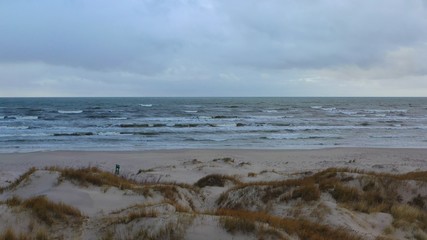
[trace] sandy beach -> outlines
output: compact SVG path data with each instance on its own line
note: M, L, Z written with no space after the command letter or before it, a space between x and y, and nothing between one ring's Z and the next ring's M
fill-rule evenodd
M198 239L202 236L207 239L257 239L263 236L267 239L300 239L303 233L290 231L260 217L250 217L256 213L268 214L269 218L287 219L322 223L336 231L344 231L357 239L361 236L365 239L425 239L426 233L425 224L418 224L426 215L427 189L425 172L427 168L427 149L365 148L331 148L311 150L246 150L242 149L226 150L175 150L122 152L62 151L0 154L0 203L0 233L9 230L27 235L44 234L53 238L77 239L92 239L96 236L105 239L126 239L131 236L143 236L147 239L161 237L165 239ZM412 210L421 212L405 224L396 222L396 213L392 211L394 202L387 208L376 210L361 210L357 207L349 207L352 200L343 200L335 195L336 185L324 189L325 181L317 175L333 171L335 181L358 192L356 201L362 201L369 186L385 192L381 204L388 203L388 189L383 183L383 178L398 179L389 183L397 188L400 203ZM25 210L26 200L41 196L55 203L65 204L79 210L82 220L70 225L60 220L49 223L36 223L29 209ZM65 177L65 169L70 168L78 170L96 168L87 173L110 179L117 163L120 165L120 177L132 181L131 186L115 185L119 180L97 184L79 181L72 177ZM255 230L229 229L229 219L254 219ZM304 189L305 183L291 183L292 187L282 188L289 185L288 180L313 181L314 188L307 188L308 196L294 194ZM403 174L422 171L423 177L410 178ZM138 218L122 220L132 212L141 213ZM20 198L15 205L10 203L13 197ZM150 229L143 233L135 231L139 228ZM414 206L414 199L418 200L418 205ZM64 229L60 235L56 229ZM310 197L313 192L317 194L314 198ZM39 234L35 229L44 229ZM176 230L169 232L171 226ZM36 168L28 173L29 168ZM207 183L201 184L203 178ZM249 215L241 216L242 212Z
M273 170L284 173L311 171L333 167L347 167L380 172L400 173L412 171L427 170L427 149L393 148L331 148L329 149L301 150L257 150L249 149L189 150L130 151L104 151L100 152L94 151L64 151L21 153L0 153L0 186L4 186L8 181L12 181L31 167L42 168L49 166L76 167L96 166L106 171L113 171L116 163L120 165L122 174L131 174L140 169L160 168L170 166L177 166L194 159L204 162L217 158L233 158L237 162L247 162L251 164L251 171ZM180 181L191 183L198 180L191 177L194 173L188 169L182 179L177 171L170 171L169 181ZM230 169L218 169L217 174L240 174Z

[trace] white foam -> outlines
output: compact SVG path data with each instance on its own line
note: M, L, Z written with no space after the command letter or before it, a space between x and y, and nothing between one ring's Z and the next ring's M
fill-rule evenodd
M270 113L276 113L279 111L275 110L264 110L261 112Z
M0 126L0 129L6 129L4 130L12 129L16 130L29 129L29 126Z
M108 119L113 120L125 120L129 118L124 117L113 117Z
M140 106L145 107L151 107L154 105L150 104L139 104Z
M334 107L331 107L327 108L321 108L322 110L332 112L338 110Z
M407 113L408 110L406 109L366 109L368 110L364 110L364 112L375 114L376 113Z
M352 116L353 115L358 115L358 112L354 111L344 110L340 110L339 113Z
M36 120L40 117L36 116L20 116L14 115L16 116L10 116L8 117L13 118L17 120Z
M41 137L52 136L52 135L45 133L27 133L19 134L13 133L15 134L0 134L0 137Z
M103 136L115 136L122 135L118 132L101 132L99 133L98 134L98 135Z
M183 112L187 113L196 113L199 111L195 110L188 110Z
M78 114L83 112L83 110L58 110L58 113L65 114Z

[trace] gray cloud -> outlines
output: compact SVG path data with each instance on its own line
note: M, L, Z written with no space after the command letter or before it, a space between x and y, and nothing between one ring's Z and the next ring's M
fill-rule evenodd
M136 95L145 93L163 95L185 95L197 91L202 92L204 86L210 86L211 95L227 95L241 88L241 95L253 95L258 92L268 95L311 94L310 89L319 89L320 83L331 88L341 77L353 81L364 79L401 79L407 76L421 76L427 71L422 63L425 58L416 52L424 51L427 40L427 9L426 0L407 0L353 1L327 0L314 1L306 0L270 0L266 1L248 0L229 1L197 0L128 0L124 1L106 0L85 1L81 0L15 0L0 2L0 72L3 82L25 81L38 86L41 95L48 90L64 95L69 94L66 89L78 89L77 84L86 85L88 89L103 86L112 90L106 94L125 95ZM25 68L20 70L28 75L8 69L12 65ZM175 86L175 94L166 86ZM43 71L52 71L48 75Z

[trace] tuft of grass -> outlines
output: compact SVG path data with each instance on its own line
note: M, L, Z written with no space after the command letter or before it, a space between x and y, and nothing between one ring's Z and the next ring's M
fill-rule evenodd
M418 172L411 172L403 174L397 175L390 175L393 177L399 180L409 180L420 181L427 182L427 171L420 171Z
M250 177L256 177L257 175L257 174L253 172L249 172L247 176Z
M0 188L0 194L7 190L10 190L14 188L20 184L22 182L28 179L30 175L34 173L37 169L34 167L31 168L19 177L12 183L8 186L3 188Z
M30 240L31 238L26 236L22 234L17 235L12 228L8 227L1 235L0 233L0 240Z
M45 229L42 229L38 230L38 231L36 235L35 240L48 240L50 239L48 234Z
M413 198L409 203L410 204L414 206L416 206L422 209L426 206L426 205L423 198L419 193L418 195Z
M200 188L202 188L208 186L213 186L224 187L227 182L231 182L235 184L241 183L234 177L225 175L215 174L210 174L212 175L208 175L198 180L194 185Z
M112 173L103 171L98 168L94 167L87 167L78 169L68 168L64 168L52 167L47 170L56 171L61 172L61 178L76 182L83 186L87 186L90 184L97 186L106 186L104 185L116 187L120 189L132 189L135 184L135 182L116 175Z
M292 197L293 199L300 198L305 201L316 201L320 199L320 196L321 194L317 186L313 184L306 184L299 187L295 190L292 193Z
M21 205L22 201L19 197L15 196L14 196L11 198L7 199L5 203L9 206L12 207L18 206Z
M330 192L332 196L336 201L341 202L356 202L360 200L360 194L357 188L349 187L339 183L337 183L332 191Z
M270 239L275 239L286 240L288 239L284 237L282 233L277 230L273 228L269 228L261 227L258 231L257 235L259 240Z
M42 221L50 225L54 223L56 219L57 220L66 220L70 217L74 217L81 221L82 216L81 212L77 209L71 206L67 205L63 203L56 203L49 201L46 197L42 196L37 196L24 201L20 200L14 200L14 202L21 202L20 206L31 211L34 215Z
M299 219L281 218L274 216L268 214L264 212L259 212L239 211L227 209L220 209L215 213L219 216L224 217L231 217L241 219L255 223L258 222L265 223L275 228L282 229L291 235L297 235L301 239L306 239L327 240L331 239L350 240L361 240L362 238L346 231L347 230L341 229L337 229L324 225L318 223L314 223L306 220Z
M414 222L418 219L420 219L423 215L422 211L419 209L408 205L402 204L396 204L391 207L391 213L395 220L402 220L408 222Z
M257 227L254 221L251 221L247 219L242 218L228 217L221 217L219 220L220 225L228 232L232 233L241 232L246 234L253 233L255 232Z
M137 219L144 218L154 218L158 216L158 213L154 210L141 209L141 210L131 212L126 216L120 218L115 222L118 223L123 224L127 224Z

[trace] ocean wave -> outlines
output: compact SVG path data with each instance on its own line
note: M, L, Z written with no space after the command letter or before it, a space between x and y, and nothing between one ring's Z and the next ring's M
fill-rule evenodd
M276 113L279 111L277 110L262 110L262 112L269 113Z
M63 114L76 114L83 113L83 110L59 110L56 112Z
M217 116L212 116L213 119L228 119L239 118L236 116L229 116L219 115L215 115Z
M187 110L183 112L187 113L196 113L199 111L195 110Z
M51 134L43 133L27 133L19 134L13 133L15 134L0 134L0 137L42 137L51 136Z
M151 126L148 124L120 124L119 126L122 128L146 128Z
M31 127L27 126L0 126L0 129L9 130L19 130L28 129Z
M52 135L57 137L60 136L91 136L96 135L95 133L91 132L75 132L71 133L55 133Z
M163 127L167 127L167 124L153 124L150 126L157 128Z
M40 118L37 116L23 116L13 115L11 116L5 116L4 119L9 119L24 120L36 120Z
M223 142L229 140L231 139L223 138L215 138L211 137L213 138L203 137L188 137L184 139L184 141L195 142Z
M324 108L320 108L325 111L332 112L336 111L338 109L335 107L322 107Z
M272 134L272 135L260 137L260 139L275 140L288 140L307 139L341 139L341 137L334 135L313 135L293 134Z
M151 107L154 105L152 104L139 104L139 106L146 107Z
M125 117L111 117L108 119L113 120L125 120L129 118Z
M372 113L405 113L409 110L405 109L365 109L367 110L363 110L363 112Z
M103 136L117 136L122 134L119 132L99 132L98 135Z
M149 137L152 136L156 136L162 134L159 132L132 132L132 135L140 135ZM124 134L129 134L128 132Z
M356 115L360 114L356 111L344 110L339 110L338 113L351 116Z
M174 124L173 127L178 128L189 128L198 127L201 125L199 124Z

